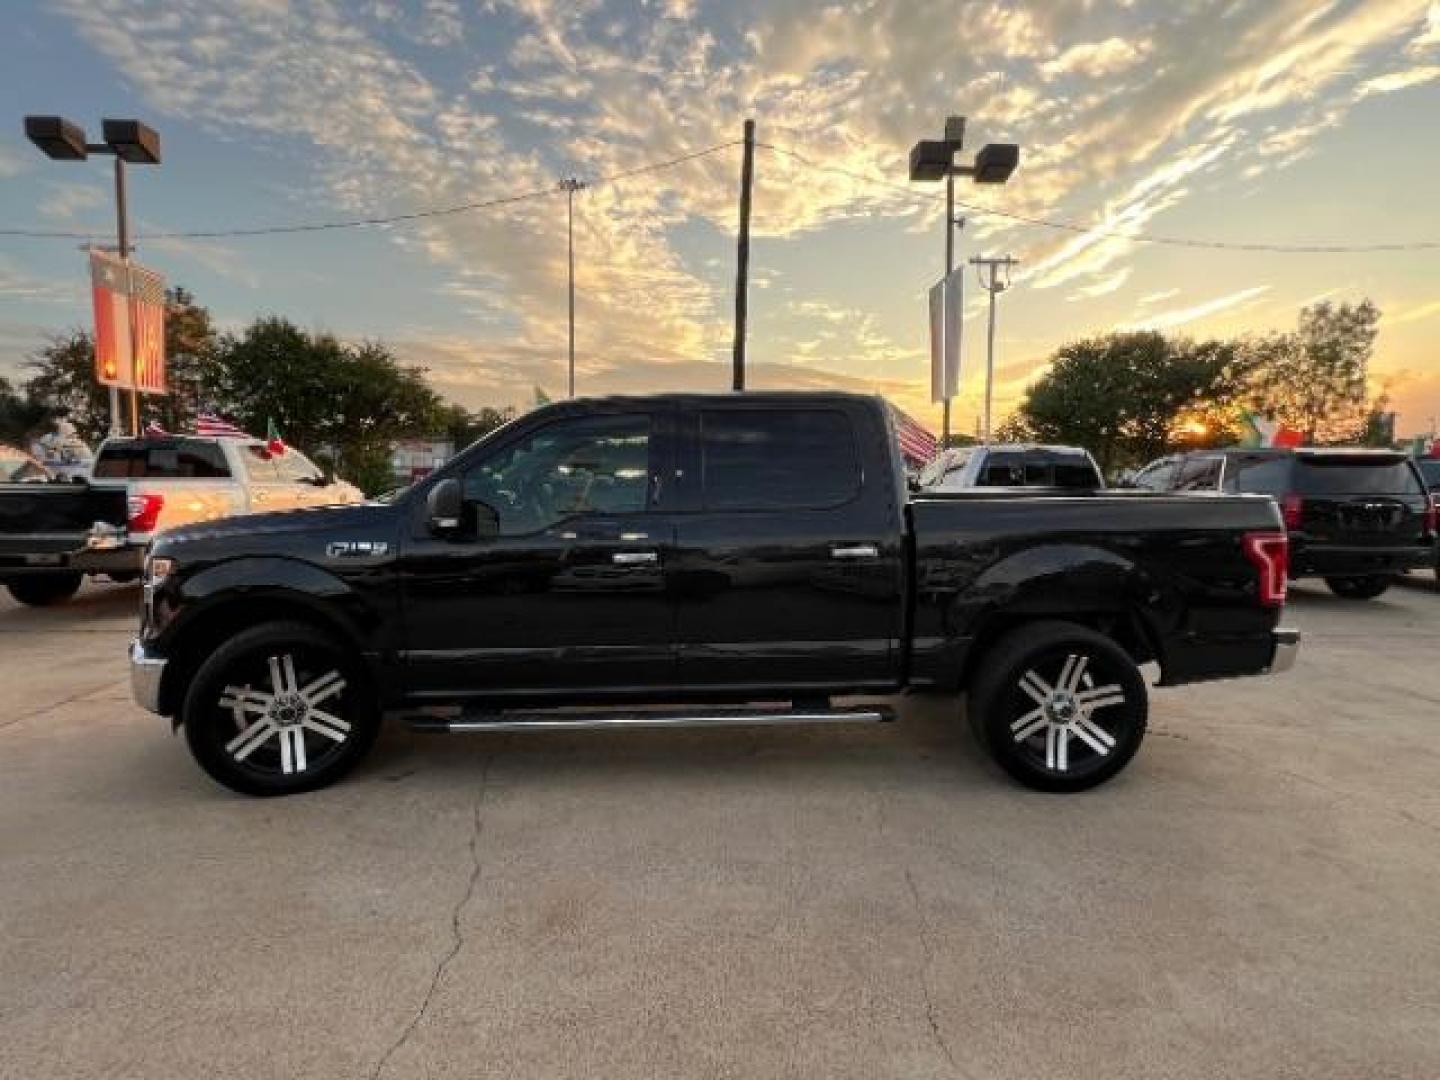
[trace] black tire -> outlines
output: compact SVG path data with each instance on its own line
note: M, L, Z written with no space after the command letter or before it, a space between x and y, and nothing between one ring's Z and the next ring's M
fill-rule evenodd
M1357 600L1368 600L1378 597L1387 591L1393 582L1393 578L1385 575L1370 575L1372 576L1325 578L1326 584L1334 594L1344 599Z
M1147 729L1148 697L1144 679L1133 659L1111 639L1086 627L1057 620L1026 624L1007 633L982 657L968 696L967 713L979 742L1004 770L1027 787L1050 792L1076 792L1099 785L1119 773L1139 749Z
M319 789L341 779L364 758L378 735L381 714L366 672L355 652L314 627L301 623L275 621L244 630L221 645L197 670L185 694L181 712L187 743L198 764L215 780L236 792L259 796L284 795Z
M51 606L65 601L76 595L84 576L77 572L58 572L21 576L6 580L7 589L15 600L25 605L38 607Z

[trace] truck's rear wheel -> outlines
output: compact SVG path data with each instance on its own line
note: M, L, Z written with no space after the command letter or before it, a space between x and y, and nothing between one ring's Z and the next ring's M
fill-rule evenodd
M244 630L217 649L198 669L185 695L181 715L192 756L214 779L237 792L254 795L282 795L317 789L340 779L366 755L379 731L379 711L359 660L329 636L303 623L275 622Z
M7 589L15 600L29 606L50 606L72 598L81 585L83 575L76 572L57 572L13 577L6 581Z
M1333 577L1325 579L1327 585L1334 594L1344 599L1366 600L1378 597L1389 589L1393 580L1389 575L1370 575L1358 577Z
M1088 628L1064 622L1038 622L1014 629L984 656L969 695L967 710L978 739L1000 766L1025 785L1044 791L1073 792L1096 786L1121 771L1138 750L1147 728L1148 702L1144 679L1131 657L1111 639Z

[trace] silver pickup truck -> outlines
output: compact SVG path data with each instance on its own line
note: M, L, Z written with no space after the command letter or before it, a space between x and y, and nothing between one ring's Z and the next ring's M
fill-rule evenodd
M0 579L15 599L32 607L58 603L74 595L85 575L104 575L115 581L136 580L142 568L145 548L154 535L167 528L237 515L358 502L364 497L352 484L327 478L319 467L292 447L274 455L262 441L246 437L150 436L106 439L97 452L90 477L70 482L0 484Z

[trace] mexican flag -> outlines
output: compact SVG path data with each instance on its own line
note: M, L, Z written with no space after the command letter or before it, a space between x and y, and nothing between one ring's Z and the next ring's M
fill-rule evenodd
M1248 430L1246 436L1242 441L1243 446L1270 448L1291 448L1299 446L1303 441L1303 434L1274 420L1246 410L1242 410L1241 417Z
M281 436L278 427L272 418L267 418L267 425L266 448L270 454L277 456L284 455L286 446Z

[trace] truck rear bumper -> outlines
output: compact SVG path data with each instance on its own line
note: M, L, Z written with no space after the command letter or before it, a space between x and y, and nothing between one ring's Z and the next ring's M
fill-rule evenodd
M52 553L46 552L18 555L0 555L0 577L54 573L58 571L136 575L143 569L144 547L126 546L112 549L82 549L77 551Z
M153 713L161 714L160 700L161 686L167 661L163 658L154 656L147 652L142 642L135 640L130 644L130 665L132 694L138 705Z
M1362 576L1404 573L1409 570L1428 568L1435 562L1434 546L1415 544L1402 546L1356 546L1300 545L1294 551L1290 573L1291 578Z
M1289 671L1294 665L1300 648L1301 634L1297 628L1278 628L1273 631L1274 651L1268 671L1274 673Z

